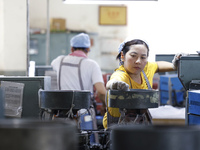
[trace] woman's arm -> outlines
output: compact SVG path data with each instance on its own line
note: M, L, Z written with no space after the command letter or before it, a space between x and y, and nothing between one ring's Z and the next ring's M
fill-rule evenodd
M165 61L158 61L156 62L158 66L158 68L156 72L164 72L175 71L175 70L172 63Z
M180 57L184 56L188 56L190 54L186 53L181 53L183 52L175 54L174 59L173 57L172 63L164 61L158 61L156 62L158 66L157 72L164 72L175 71L177 69L178 61L180 58Z
M99 98L102 102L105 107L105 100L106 90L104 84L102 82L98 82L94 84L95 88L96 88L97 94Z

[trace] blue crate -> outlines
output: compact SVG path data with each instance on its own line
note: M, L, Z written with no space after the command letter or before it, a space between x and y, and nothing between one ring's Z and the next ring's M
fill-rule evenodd
M167 104L167 101L170 100L170 103L168 104L177 105L182 105L184 101L185 98L184 97L185 90L182 84L179 79L177 74L171 74L167 75L161 75L160 78L160 88L159 86L160 92L160 104L163 105ZM171 94L171 97L168 96Z
M167 91L162 90L161 92L160 90L160 104L162 105L166 105L168 100L169 100L169 92Z
M170 100L169 95L169 91L161 90L160 93L160 104L162 105L166 105L169 100ZM173 92L171 96L172 102L173 102L174 98L175 100L174 94Z
M173 77L175 78L171 78L172 90L180 90L184 89L184 88L178 77Z
M168 78L165 76L160 76L160 90L163 90L168 91L169 89L169 78Z
M200 116L196 115L188 114L188 125L200 125Z
M192 114L200 115L200 90L191 90L193 91L188 91L188 112Z
M184 101L184 91L177 91L179 92L175 91L175 93L173 92L172 91L171 96L172 104L177 104L175 103L180 104ZM168 100L170 100L169 95L169 91L167 91L161 90L160 93L160 104L162 105L166 105Z
M182 103L185 99L184 98L184 91L180 92L175 92L176 94L176 99L178 104Z
M182 84L179 79L177 74L172 74L168 75L161 75L160 78L160 90L167 90L165 91L170 90L180 90L184 89Z

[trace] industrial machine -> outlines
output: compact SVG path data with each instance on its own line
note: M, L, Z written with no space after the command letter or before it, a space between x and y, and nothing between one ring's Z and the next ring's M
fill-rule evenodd
M13 150L38 150L36 149L45 150L77 150L77 141L78 137L76 136L77 130L75 126L72 122L66 122L61 120L57 121L42 120L32 119L18 119L14 118L16 119L6 119L0 120L0 133L1 131L0 138L1 140L0 145L0 149Z
M39 105L42 112L41 117L43 120L45 114L44 113L45 111L48 115L49 113L50 120L57 116L60 117L73 119L77 115L77 111L81 109L89 109L90 107L90 101L91 95L90 91L82 91L64 90L58 90L52 91L44 90L40 90L39 93ZM60 114L64 112L66 114Z
M43 90L39 90L39 101L41 112L41 120L55 120L59 119L70 120L74 120L77 126L78 131L79 143L79 150L87 150L91 149L102 150L108 150L111 145L108 144L111 130L98 130L88 129L83 127L83 123L89 125L89 120L88 116L84 116L84 119L79 116L78 110L83 109L89 109L91 105L91 92L87 91L59 90L51 91ZM154 90L137 90L123 91L109 90L108 103L109 107L121 108L121 116L116 124L120 125L125 123L127 124L131 123L125 121L127 112L134 109L137 109L137 116L136 121L139 116L143 116L146 122L151 122L151 117L146 111L143 115L140 110L145 110L149 108L154 108L158 107L158 100L159 96L158 91ZM98 134L100 139L98 144L91 144L90 140L91 140L90 136L93 134ZM132 123L135 121L131 122Z
M3 90L0 88L0 119L3 119L4 117L4 108L3 104L4 96Z
M22 99L22 115L19 117L30 119L30 118L39 119L40 110L39 106L38 93L39 89L42 89L47 90L51 89L51 78L47 76L27 77L29 76L1 76L0 78L0 82L7 81L5 82L15 83L19 83L24 84Z
M39 89L38 95L38 100L40 111L40 118L43 121L35 120L23 120L23 119L0 122L0 130L2 130L2 137L7 137L12 140L17 141L12 145L10 145L5 141L0 147L12 149L13 145L16 148L25 149L29 146L30 141L33 142L33 138L36 144L32 147L30 147L34 149L40 147L45 150L46 149L54 149L59 146L60 149L76 149L77 144L79 150L108 150L113 148L108 144L110 139L111 130L81 130L79 124L77 111L81 109L90 109L91 94L89 91L85 91L55 90L55 91ZM158 91L154 90L140 90L136 90L124 91L109 90L109 96L108 103L109 107L119 108L122 110L118 125L123 125L126 118L126 114L128 110L135 109L140 110L141 109L154 108L158 107ZM94 133L98 133L101 138L99 144L95 144L91 145L89 137ZM145 118L149 121L151 121L150 115L145 113ZM22 136L25 131L29 135L28 137ZM139 110L138 115L143 115ZM84 116L86 120L88 119L87 116ZM48 139L49 140L54 142L49 143ZM17 138L18 135L22 138ZM43 138L48 140L43 141ZM75 142L77 136L78 140ZM130 123L126 122L126 125ZM57 123L61 121L61 123Z
M35 76L45 76L45 71L52 71L52 69L53 71L52 66L35 66Z
M196 81L194 80L200 80L200 72L198 66L199 68L200 60L200 55L198 54L191 54L187 56L182 56L179 61L178 68L178 76L181 82L186 90L195 89L200 89L197 85L196 83L196 86L194 85Z
M100 149L104 149L102 144L96 143L90 141L94 138L92 137L100 134L104 134L105 132L93 129L93 124L92 119L95 119L91 116L93 116L92 112L90 111L91 103L91 92L89 91L67 90L52 90L54 91L48 90L40 90L39 93L39 102L41 113L40 118L43 120L58 120L73 121L77 128L78 132L77 134L79 138L79 142L78 146L79 150ZM81 110L83 110L83 113L81 113Z
M195 150L200 149L200 142L199 144L200 136L200 130L199 126L190 126L162 125L147 126L141 125L135 125L133 126L119 126L113 127L111 135L112 145L112 150Z
M159 96L159 92L156 90L136 89L132 89L129 91L123 91L113 90L109 90L108 95L108 106L114 108L119 108L119 110L121 114L120 118L115 117L114 119L111 119L109 112L107 112L108 114L108 126L112 126L112 124L139 124L143 123L148 124L150 123L151 125L151 116L148 111L148 108L157 108L158 106Z
M179 61L178 66L178 75L179 79L184 87L187 91L186 106L186 124L192 125L193 124L200 124L200 97L199 93L200 87L200 68L199 70L200 62L200 55L199 53L197 54L191 54L187 56L182 56Z

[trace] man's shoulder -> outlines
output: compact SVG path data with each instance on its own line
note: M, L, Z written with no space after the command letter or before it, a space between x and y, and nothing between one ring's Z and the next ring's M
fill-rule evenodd
M66 56L64 55L59 55L61 56L57 56L54 60L60 60Z
M93 64L98 64L95 60L88 58L84 60L87 62Z
M65 55L61 55L52 60L51 65L53 66L59 64L63 57L64 59Z

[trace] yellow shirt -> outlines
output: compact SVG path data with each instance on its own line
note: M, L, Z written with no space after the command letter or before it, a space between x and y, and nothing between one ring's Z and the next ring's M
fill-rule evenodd
M126 71L124 67L122 66L121 65L118 69L117 68L113 74L112 74L110 79L117 79L117 80L126 82L129 86L130 89L148 89L148 87L146 81L142 72L141 71L142 82L143 83L139 84L133 80L132 79ZM151 86L152 88L153 81L153 77L158 67L156 62L148 62L145 67L144 70L145 73L148 79ZM111 116L116 117L120 117L120 113L118 108L112 108L108 107L108 111ZM103 125L107 130L107 112L106 112L103 119Z

